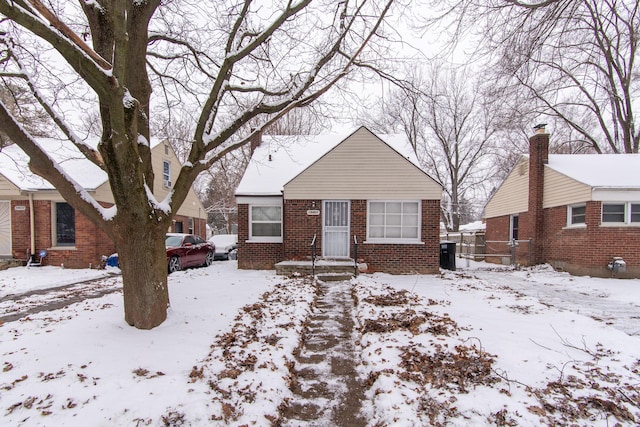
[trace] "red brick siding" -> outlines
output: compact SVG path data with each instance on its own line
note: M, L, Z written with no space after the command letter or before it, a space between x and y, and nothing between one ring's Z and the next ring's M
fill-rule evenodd
M97 227L85 217L76 211L75 216L75 235L76 243L73 248L63 249L53 248L52 236L52 201L34 201L35 244L36 246L34 252L37 256L42 249L46 250L47 254L43 261L43 265L63 265L69 268L86 268L100 265L102 255L108 256L115 251L115 247L109 238ZM12 250L15 258L28 260L30 249L30 214L28 201L12 201ZM14 207L18 205L26 206L24 211L16 211Z
M440 213L438 200L422 200L422 223L421 236L424 244L366 244L367 200L351 200L350 234L358 238L358 260L367 264L370 272L380 271L395 274L421 273L422 274L435 273L439 271L439 217ZM248 205L238 205L239 234L238 239L238 268L254 269L272 268L275 263L284 260L302 260L309 259L311 254L310 244L315 233L317 237L317 248L318 256L322 255L322 200L285 200L283 209L284 225L284 244L258 243L247 243L248 235ZM319 210L321 215L308 215L307 210ZM349 253L353 256L353 246L351 245Z
M283 260L283 243L250 243L246 241L249 239L249 212L247 204L238 204L238 268L243 269L273 269L276 263Z
M556 268L578 275L589 275L599 277L608 277L612 274L607 268L607 264L615 255L623 258L627 264L627 271L623 273L617 273L617 277L633 277L640 278L640 227L616 227L600 226L601 218L601 202L586 202L586 227L567 228L567 206L544 209L543 214L543 229L541 262L549 263ZM506 240L509 232L509 215L487 219L486 235L488 240ZM493 248L488 244L486 253L496 253L498 248ZM491 262L501 262L496 258L487 258ZM527 262L517 261L526 266Z
M311 245L314 235L316 236L317 257L322 255L322 200L286 200L284 204L284 259L291 260L304 260L311 259ZM307 210L316 210L320 211L320 215L308 215Z
M504 258L510 259L512 251L511 246L507 244L510 240L510 214L498 217L486 219L486 236L485 249L487 255L492 254L500 255L493 257L489 256L485 257L487 262L502 264ZM515 253L516 263L522 265L531 265L531 245L525 240L531 240L530 223L528 212L518 213L519 218L518 239L521 240L516 248Z
M567 206L545 209L545 224L544 243L545 261L557 268L565 270L574 274L607 277L611 276L611 272L607 269L607 265L614 256L621 256L627 264L627 271L623 273L617 273L617 277L631 277L640 278L640 227L620 227L600 226L601 220L601 202L594 201L586 203L586 228L566 228L567 220Z
M75 236L76 242L74 248L54 248L52 225L52 206L53 202L37 200L34 203L35 225L35 252L37 256L42 249L46 250L47 254L43 261L43 265L60 265L64 264L65 268L88 268L90 265L95 268L101 264L102 256L108 256L115 252L115 246L107 235L78 211L75 212ZM29 259L31 242L30 231L30 218L29 201L12 201L11 215L12 225L12 253L15 258L25 260ZM194 226L197 234L199 224L203 233L202 238L206 238L206 223L204 219L194 219ZM176 216L177 221L183 221L188 225L188 217ZM17 205L25 206L25 210L14 210Z
M534 134L530 139L529 183L528 188L529 192L528 197L528 216L525 222L522 217L519 224L526 225L527 229L527 234L519 234L519 239L531 239L531 264L537 264L542 262L543 257L544 227L543 202L544 166L548 161L549 134Z
M382 272L394 274L430 274L439 272L439 232L440 204L439 200L423 200L421 204L422 212L421 239L424 244L374 244L362 243L366 241L367 200L353 200L351 204L351 234L356 235L359 243L358 248L358 261L366 263L368 267L367 272Z

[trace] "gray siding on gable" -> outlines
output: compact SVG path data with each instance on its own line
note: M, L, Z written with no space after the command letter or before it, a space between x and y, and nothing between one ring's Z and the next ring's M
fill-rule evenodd
M284 186L284 198L289 200L300 199L357 199L361 200L384 199L441 200L442 191L440 185L412 163L365 129L362 128L356 132Z

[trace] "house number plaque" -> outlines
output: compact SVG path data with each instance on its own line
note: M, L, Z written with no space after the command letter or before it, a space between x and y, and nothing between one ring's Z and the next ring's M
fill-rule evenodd
M316 216L320 215L320 210L314 209L312 210L307 210L307 215L312 216Z

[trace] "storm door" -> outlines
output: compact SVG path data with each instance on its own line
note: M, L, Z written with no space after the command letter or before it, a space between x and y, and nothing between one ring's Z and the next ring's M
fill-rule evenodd
M323 239L322 243L323 249L323 257L330 258L345 258L349 256L349 235L350 201L333 201L325 200L323 204Z

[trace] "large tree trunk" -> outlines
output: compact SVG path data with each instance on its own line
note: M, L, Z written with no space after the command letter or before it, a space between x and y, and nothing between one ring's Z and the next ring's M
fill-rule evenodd
M165 239L165 229L157 225L154 227L142 225L129 228L129 237L117 245L123 281L125 321L130 325L140 329L151 329L162 323L166 318L169 299L167 284L167 269Z

